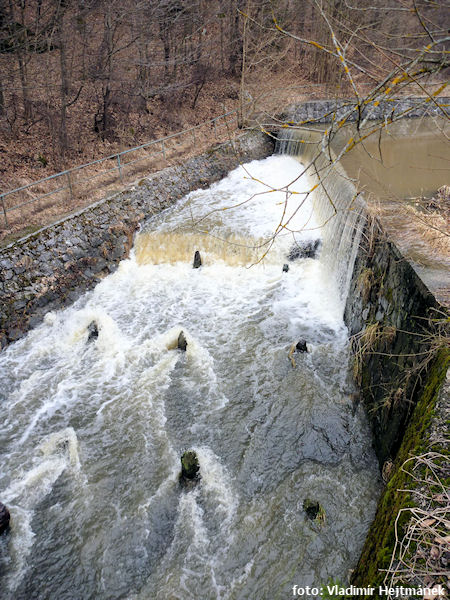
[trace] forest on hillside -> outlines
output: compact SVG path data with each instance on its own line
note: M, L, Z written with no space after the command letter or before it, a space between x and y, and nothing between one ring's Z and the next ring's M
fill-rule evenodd
M1 174L6 189L121 148L133 146L236 108L240 109L241 125L246 111L273 110L278 98L280 107L287 100L305 97L315 84L318 96L363 94L377 86L388 88L389 78L398 73L394 92L415 84L414 93L427 93L427 85L444 80L447 74L449 3L445 0L373 0L369 2L341 0L0 0L0 128Z

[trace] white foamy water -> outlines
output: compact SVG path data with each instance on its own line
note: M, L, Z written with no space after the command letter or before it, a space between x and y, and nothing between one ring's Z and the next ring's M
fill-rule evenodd
M47 315L45 322L0 356L0 386L6 418L0 437L2 460L0 500L11 504L13 521L10 536L1 540L0 559L8 573L1 583L8 600L36 597L86 599L251 599L283 597L294 583L343 578L355 561L374 511L378 488L377 469L364 416L352 406L347 375L347 337L338 285L321 259L287 260L291 246L320 238L311 195L305 198L311 182L298 177L303 168L294 158L275 156L240 167L209 189L194 192L150 222L138 238L132 257L70 308ZM181 453L191 447L198 452L202 478L194 490L182 489L178 481ZM314 495L327 511L327 523L321 528L307 520L301 505L305 497ZM306 338L310 353L295 355L295 369L287 356L293 343ZM99 338L89 343L87 327L93 319L98 323ZM192 269L193 252L199 249L205 262L200 269ZM175 347L181 330L188 343L186 353ZM265 260L261 260L280 222L282 226ZM309 559L302 559L306 547Z
M7 585L11 591L15 589L26 569L26 561L34 540L35 535L31 526L34 511L39 504L51 491L54 484L66 469L77 475L80 467L77 438L73 429L69 427L65 430L51 434L41 442L33 459L33 467L28 471L17 477L7 489L2 492L2 500L8 507L11 513L12 533L9 546L10 566L11 572L7 574L6 579Z

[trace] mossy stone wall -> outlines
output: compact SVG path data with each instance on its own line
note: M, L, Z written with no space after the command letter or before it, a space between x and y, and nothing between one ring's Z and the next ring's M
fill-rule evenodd
M395 458L402 442L406 426L427 380L431 345L435 332L435 321L439 319L439 305L409 262L386 236L376 219L368 217L357 254L345 310L344 318L353 339L354 363L354 375L360 390L360 397L365 406L374 436L374 446L381 465L387 460Z
M415 505L415 499L406 490L414 489L417 484L407 472L400 468L409 457L419 455L432 449L438 452L447 452L439 443L434 444L430 437L431 425L434 418L438 400L445 392L442 387L450 362L450 352L446 349L441 349L434 357L428 370L425 385L421 392L406 429L393 466L393 474L386 485L379 502L375 518L368 533L362 553L357 566L352 576L352 583L358 587L364 587L368 584L377 586L382 584L394 550L396 535L401 539L403 532L403 528L410 516L408 511L404 511L398 520L397 518L401 510ZM444 404L448 404L448 400L442 399Z

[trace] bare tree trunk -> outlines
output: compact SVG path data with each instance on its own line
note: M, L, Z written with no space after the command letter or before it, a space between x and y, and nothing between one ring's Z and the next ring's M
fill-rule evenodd
M21 27L17 34L17 39L14 40L17 46L17 58L19 70L19 75L21 84L24 114L24 119L27 124L32 119L32 104L29 95L28 85L27 62L29 58L27 32L25 24L25 3L22 1L20 14L21 22ZM14 3L10 0L9 3L10 21L12 30L15 25ZM22 34L22 39L19 38Z
M225 60L224 37L224 31L225 11L224 4L223 0L220 3L220 11L219 15L220 25L220 63L222 73L225 69Z
M111 86L113 71L114 33L114 25L112 12L115 7L107 4L105 9L104 20L104 28L102 49L103 55L99 61L100 77L102 81L102 104L95 118L95 127L103 141L111 134L111 116L110 112L111 106Z
M237 75L240 67L239 63L242 59L243 45L242 37L239 26L240 22L240 16L241 0L232 1L232 10L230 16L230 21L229 42L230 46L229 57L229 67L231 75Z
M17 57L19 68L19 72L21 84L24 113L24 118L25 122L29 122L32 117L32 104L29 96L28 85L27 69L26 64L26 60L23 55L22 50L18 50Z
M249 1L247 1L246 13L243 19L242 47L242 53L241 76L239 98L238 123L238 127L242 129L244 122L244 95L245 87L246 65L246 58L247 46L248 42L247 35L248 17L250 10Z
M3 84L0 78L0 116L4 115L5 113L5 101L3 89Z
M66 42L64 32L64 7L61 5L60 10L59 20L57 28L57 38L60 54L60 104L61 102L60 111L59 144L62 156L64 156L68 148L67 125L67 98L69 90L68 75L66 56Z

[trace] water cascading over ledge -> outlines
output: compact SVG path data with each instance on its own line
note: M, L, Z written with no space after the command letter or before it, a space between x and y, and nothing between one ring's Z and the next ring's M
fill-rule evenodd
M331 271L337 274L344 307L344 319L354 340L355 359L354 370L355 379L361 388L361 396L368 413L374 435L374 445L381 464L394 458L400 446L403 433L417 399L420 388L416 380L419 376L420 358L428 350L423 331L433 326L426 320L435 317L438 304L412 267L386 235L376 218L372 216L361 194L357 194L356 187L336 158L333 146L323 146L321 132L294 128L280 130L275 151L296 156L307 166L307 172L317 187L313 193L315 210L323 226L323 248L322 259ZM405 377L405 373L415 373L416 377Z
M322 135L316 131L305 129L282 129L278 135L274 152L298 157L305 167L306 174L312 182L315 189L312 194L314 210L322 233L322 244L321 259L333 277L337 280L343 306L347 300L354 265L362 232L366 222L365 204L357 194L355 187L346 175L340 164L334 161L332 149L322 147Z

